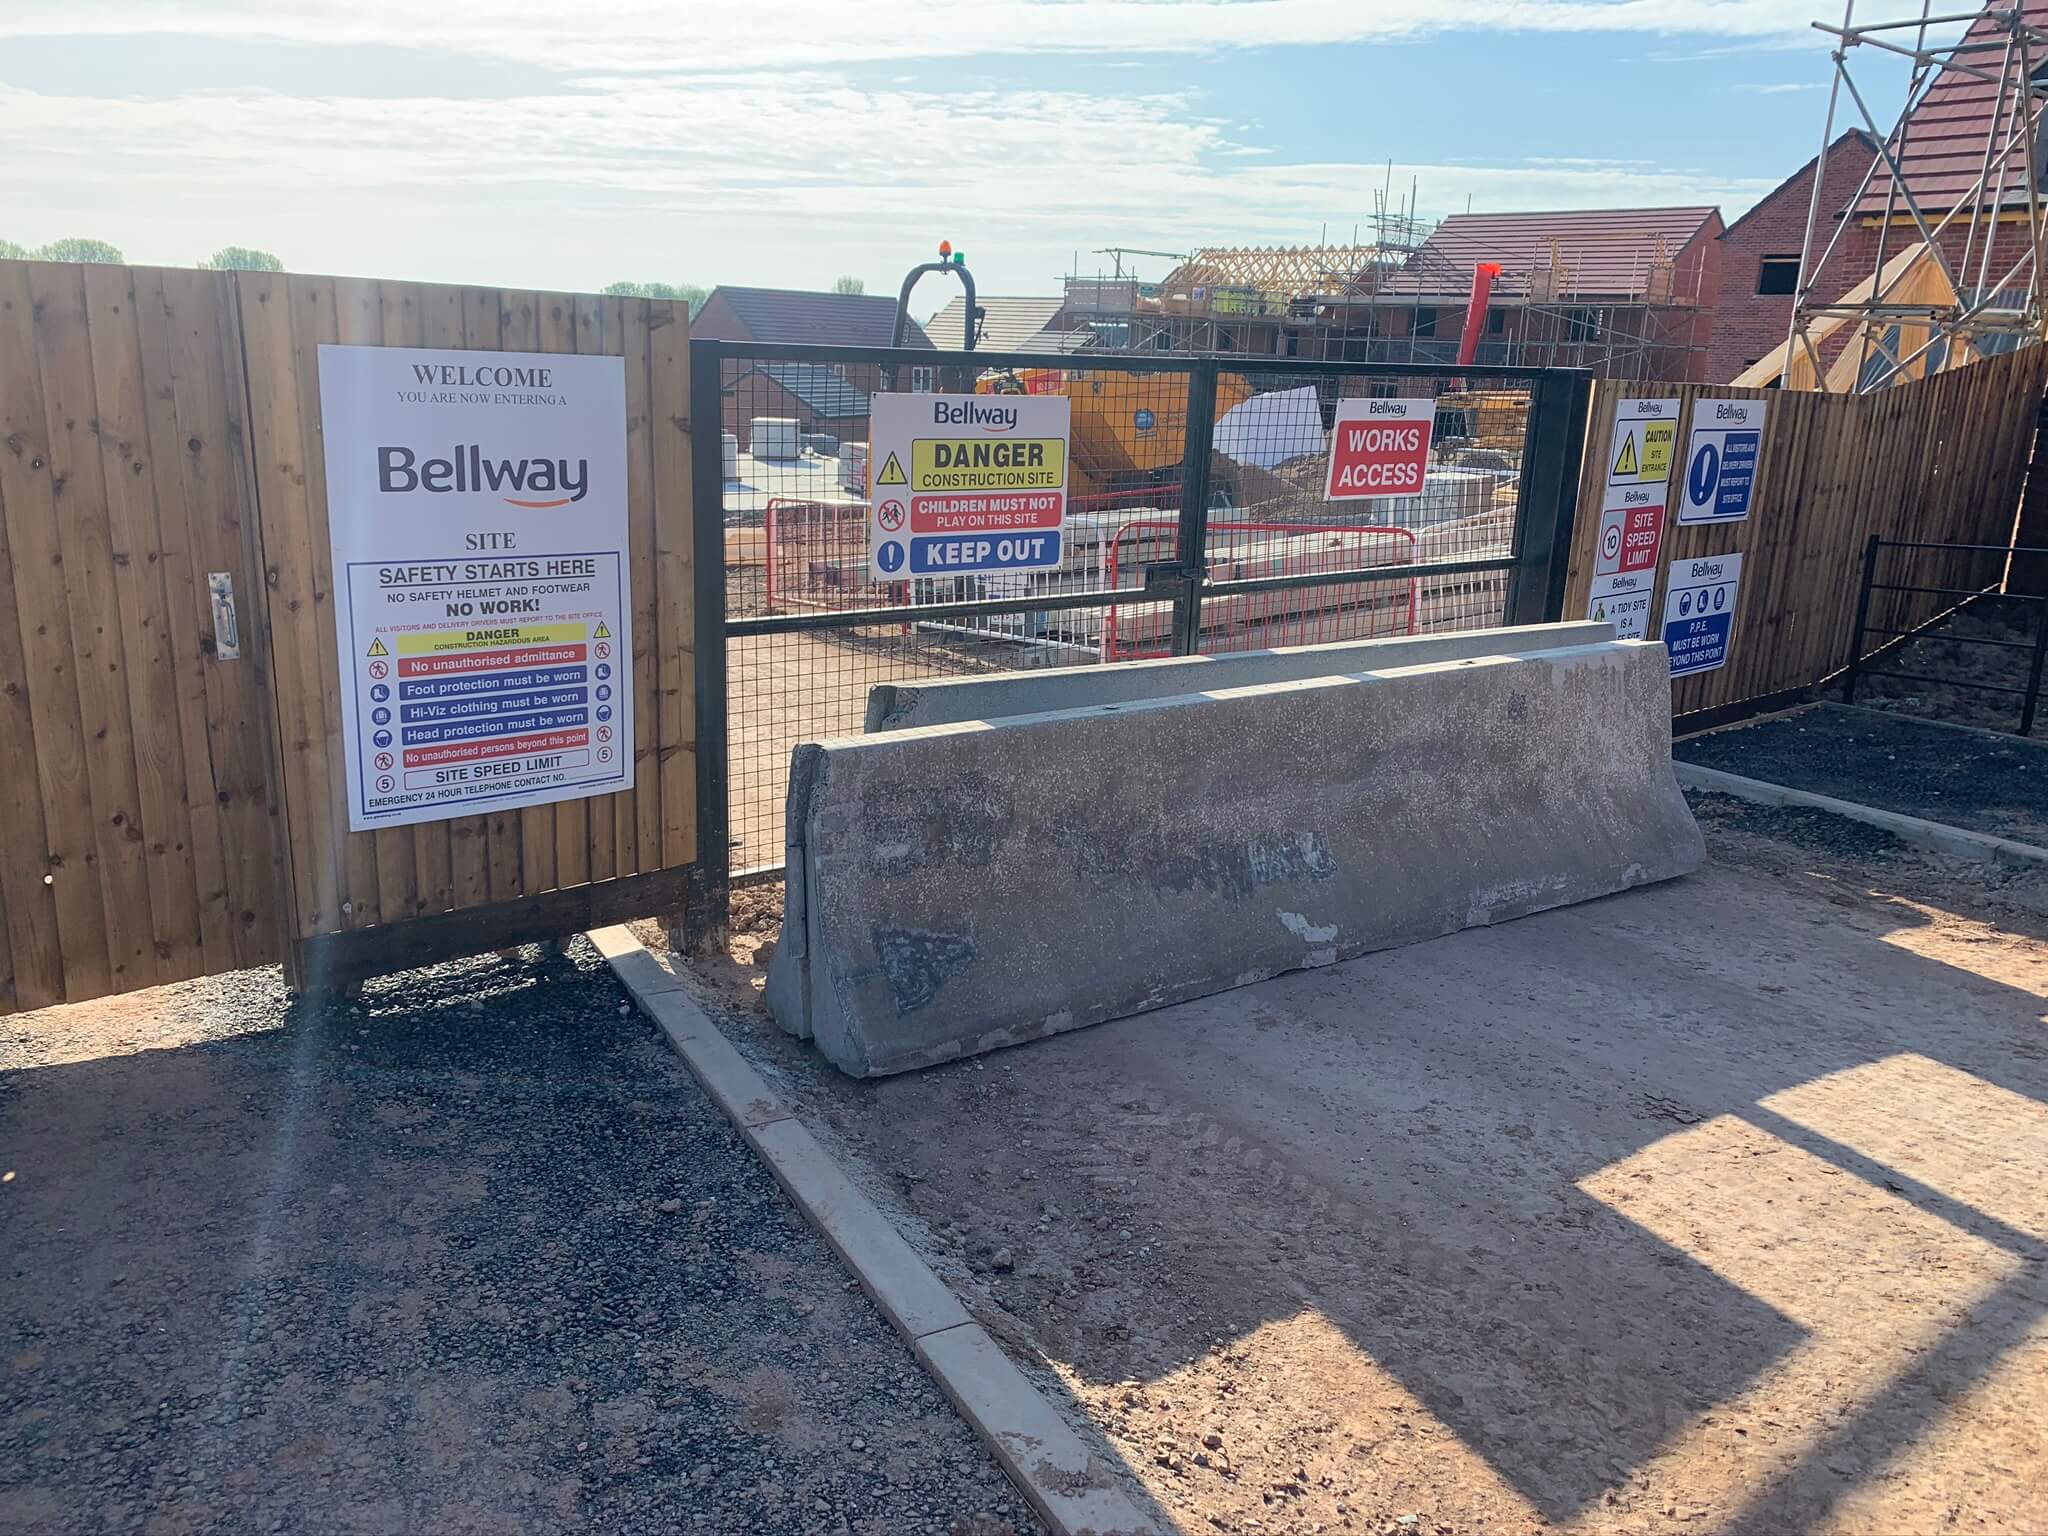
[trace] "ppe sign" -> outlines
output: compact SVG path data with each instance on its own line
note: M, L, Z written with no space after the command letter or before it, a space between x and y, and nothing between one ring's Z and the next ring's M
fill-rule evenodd
M1388 399L1351 399L1338 400L1332 431L1325 496L1328 501L1418 496L1424 491L1435 415L1435 401L1428 398Z
M627 514L625 371L620 357L321 345L318 364L339 657L349 828L362 831L598 795L633 787L633 702Z
M1738 595L1742 554L1674 561L1668 573L1662 632L1669 655L1671 676L1675 677L1717 669L1727 664Z
M1767 403L1755 400L1699 399L1695 404L1678 522L1685 525L1741 521L1750 515Z
M877 394L872 397L870 460L884 464L869 506L870 573L880 579L1057 569L1061 562L1067 495L1070 407L1065 396Z

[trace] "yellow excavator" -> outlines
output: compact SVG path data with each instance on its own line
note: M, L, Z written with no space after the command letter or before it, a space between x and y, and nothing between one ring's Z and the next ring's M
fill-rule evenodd
M1071 459L1069 495L1077 499L1152 483L1165 484L1176 476L1185 454L1188 384L1186 377L1068 369L991 369L977 380L977 393L1063 395L1071 402ZM1224 373L1217 378L1217 418L1252 397L1253 390L1243 375Z

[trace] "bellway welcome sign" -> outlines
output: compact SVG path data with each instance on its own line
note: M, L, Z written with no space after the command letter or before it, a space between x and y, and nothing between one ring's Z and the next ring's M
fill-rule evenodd
M358 831L615 792L634 782L624 374L622 358L321 345L319 368L350 826Z

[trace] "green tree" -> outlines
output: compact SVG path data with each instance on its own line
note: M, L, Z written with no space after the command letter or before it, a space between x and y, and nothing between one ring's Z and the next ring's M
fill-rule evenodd
M276 255L260 249L230 245L220 249L198 264L201 269L228 271L282 272L284 268L281 260Z
M843 295L860 295L865 293L864 279L850 275L841 275L834 280L831 287L833 293Z
M605 296L635 297L687 303L692 317L696 315L708 297L708 290L700 285L622 280L607 285L598 291Z
M0 239L0 259L20 260L29 258L29 253L27 249L12 241Z
M63 262L95 264L121 264L125 258L118 248L105 241L81 237L68 237L51 242L32 253L34 259Z

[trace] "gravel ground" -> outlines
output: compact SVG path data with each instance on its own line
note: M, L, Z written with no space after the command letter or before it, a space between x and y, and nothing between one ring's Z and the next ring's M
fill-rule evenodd
M2048 844L2048 743L1953 727L1873 710L1823 704L1678 742L1673 753L1686 762L2034 844Z
M0 1023L0 1532L21 1536L97 1532L482 1533L486 1532L931 1533L988 1536L1039 1529L1020 1497L741 1142L580 941L563 956L461 962L371 984L359 1005L290 1008L275 971L249 972Z

